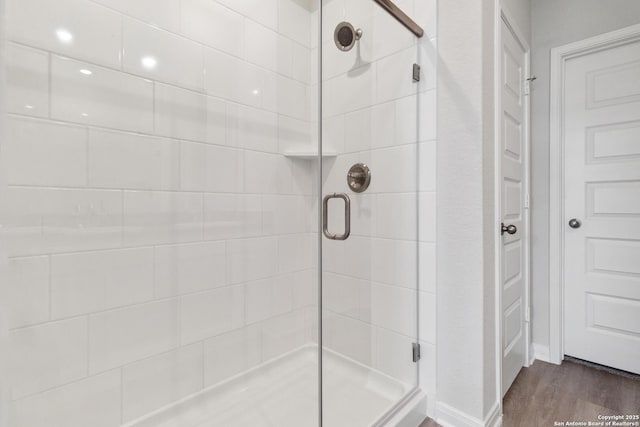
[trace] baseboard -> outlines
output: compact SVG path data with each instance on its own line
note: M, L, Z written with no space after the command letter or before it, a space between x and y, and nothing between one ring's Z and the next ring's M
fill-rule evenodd
M427 409L426 407L428 417L434 420L437 418L436 409L436 398L435 394L431 393L427 393Z
M549 348L550 347L539 344L533 343L533 349L535 360L539 360L544 362L551 363L550 360L550 355Z
M480 420L446 404L439 402L436 405L437 422L444 427L500 427L502 424L502 417L501 408L499 402L495 403L490 412L484 420Z
M503 417L502 410L500 403L496 402L493 407L491 411L485 419L485 427L502 427L502 421Z

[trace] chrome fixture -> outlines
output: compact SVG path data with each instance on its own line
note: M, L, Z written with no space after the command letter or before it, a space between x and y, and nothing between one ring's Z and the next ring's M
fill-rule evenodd
M503 235L506 233L510 234L511 235L515 234L517 232L517 228L515 225L511 225L505 226L505 224L503 222L501 225L501 235Z
M351 216L350 199L347 194L341 193L334 193L325 196L323 200L323 214L322 218L323 222L323 233L325 237L331 240L345 240L349 237L350 233L350 218ZM330 199L334 199L339 198L344 200L345 207L345 211L344 216L345 224L344 233L341 235L333 234L328 231L328 203Z
M424 31L420 26L407 15L397 6L390 0L375 0L381 7L387 11L397 20L419 38L423 37Z
M350 51L358 40L362 37L363 33L362 29L355 29L351 23L347 22L340 22L337 26L334 32L334 40L336 45L340 50L345 52Z
M572 218L568 223L571 228L576 229L580 228L582 224L581 221L575 218Z
M347 174L347 182L349 187L353 192L357 193L361 193L365 191L369 186L371 181L371 172L369 168L366 164L361 163L357 163L352 166L349 170Z

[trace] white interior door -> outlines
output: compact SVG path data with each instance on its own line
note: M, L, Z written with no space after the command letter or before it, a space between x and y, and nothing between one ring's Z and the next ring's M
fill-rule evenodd
M502 389L505 394L526 362L527 343L528 337L527 326L528 299L526 295L527 265L526 261L528 256L527 243L527 210L525 206L527 187L526 175L527 169L527 131L528 97L525 92L527 72L527 52L520 44L506 24L502 22L501 65L501 187L502 197L501 216L504 226L511 227L510 232L502 233L502 296Z
M566 66L564 114L565 171L564 182L565 205L564 302L564 351L568 355L640 374L640 42L629 43L568 60ZM571 218L580 222L573 223L574 229L569 225Z

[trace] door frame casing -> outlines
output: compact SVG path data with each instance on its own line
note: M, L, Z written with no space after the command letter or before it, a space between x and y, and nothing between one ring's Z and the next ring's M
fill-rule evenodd
M564 357L564 223L565 212L564 207L564 86L567 61L585 55L635 42L640 41L640 23L617 30L551 49L550 64L550 131L549 140L550 146L549 205L549 362L560 364Z
M502 387L503 335L503 319L502 302L503 274L501 225L502 221L502 113L502 79L503 75L502 62L502 23L504 22L525 52L525 68L523 77L529 78L531 68L531 49L524 32L518 27L517 22L513 15L501 0L497 0L495 30L495 61L494 65L495 73L494 89L495 103L495 144L494 149L495 177L494 234L495 238L496 316L496 378L500 412L502 414L502 401L504 393ZM525 301L522 308L530 314L530 202L528 207L523 209L523 218L525 238L523 247L524 251L524 269L523 273ZM531 94L525 95L524 112L524 119L525 133L523 152L524 158L524 197L529 200L530 190L530 133L531 111L530 102ZM531 324L529 315L529 321L525 320L525 350L526 358L524 366L529 366L533 360L533 349L531 341Z

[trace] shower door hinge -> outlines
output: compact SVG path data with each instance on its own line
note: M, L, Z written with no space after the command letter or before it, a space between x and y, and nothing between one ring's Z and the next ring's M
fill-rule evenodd
M420 360L421 356L421 348L419 343L412 343L412 354L413 362L416 363Z
M419 82L420 80L421 68L419 64L415 64L414 62L412 72L413 81L415 82Z

